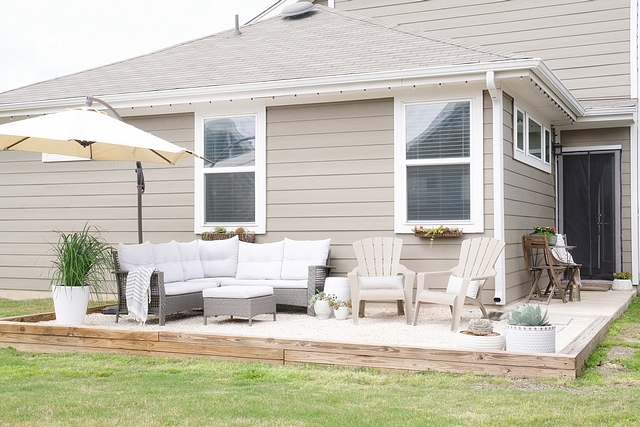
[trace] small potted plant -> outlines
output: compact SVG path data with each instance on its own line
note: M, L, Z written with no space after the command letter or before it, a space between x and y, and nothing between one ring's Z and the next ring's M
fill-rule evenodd
M510 312L506 325L504 325L504 331L507 351L522 353L555 353L556 335L556 326L550 324L548 318L548 309L543 314L539 305L534 306L525 304L517 307Z
M351 300L345 301L339 300L334 298L329 302L334 311L334 315L336 319L341 320L346 320L350 312L351 304Z
M95 226L91 226L87 223L81 231L77 232L65 233L58 230L58 242L51 247L54 257L51 270L51 283L57 323L68 325L83 325L91 292L97 294L104 291L109 282L113 279L113 263L111 255L111 247L102 238L99 231Z
M309 301L309 306L312 307L316 315L319 319L325 320L329 318L333 310L331 304L334 299L333 296L329 295L324 292L317 292Z
M489 319L471 319L466 330L459 331L456 336L457 340L457 346L462 349L486 351L503 350L505 346L505 338L503 334L493 330L493 322Z
M547 236L548 241L550 246L551 245L555 245L557 241L556 229L555 227L541 226L536 226L531 234L534 235L542 235Z
M632 276L630 272L614 272L613 274L614 280L611 289L615 291L629 291L633 290L633 285L631 280Z

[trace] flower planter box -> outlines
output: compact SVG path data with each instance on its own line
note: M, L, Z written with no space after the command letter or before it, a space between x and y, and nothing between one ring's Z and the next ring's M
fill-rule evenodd
M201 239L206 241L221 240L229 239L235 237L233 236L238 236L239 240L249 243L255 243L255 233L250 232L244 233L239 234L234 232L218 233L214 232L203 232L201 235Z

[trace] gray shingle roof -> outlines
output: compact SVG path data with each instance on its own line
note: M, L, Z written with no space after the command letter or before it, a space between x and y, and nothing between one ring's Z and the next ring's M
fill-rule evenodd
M153 53L0 93L0 105L5 104L83 97L90 93L97 96L255 83L305 78L323 77L446 66L452 66L520 59L525 57L446 39L425 33L411 32L377 20L360 17L343 11L317 6L313 12L301 18L275 17L240 28L243 35L235 36L231 30L180 44Z

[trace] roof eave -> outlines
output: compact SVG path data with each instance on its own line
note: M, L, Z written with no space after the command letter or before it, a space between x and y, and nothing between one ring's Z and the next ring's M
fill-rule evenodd
M574 116L584 115L584 109L569 91L540 59L515 59L509 60L395 71L391 71L260 82L244 84L165 90L119 94L85 94L97 95L116 108L126 108L144 105L164 105L184 103L210 102L233 99L263 98L356 90L391 88L485 81L487 71L494 71L497 79L524 75L531 76L560 104ZM84 104L84 98L73 97L67 98L0 105L0 116L48 113Z

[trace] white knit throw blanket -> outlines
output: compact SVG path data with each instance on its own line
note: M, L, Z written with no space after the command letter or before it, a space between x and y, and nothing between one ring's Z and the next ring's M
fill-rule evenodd
M154 269L147 267L140 267L128 272L126 283L126 297L128 312L135 320L143 324L146 322L148 313L148 305L150 298L150 279Z

